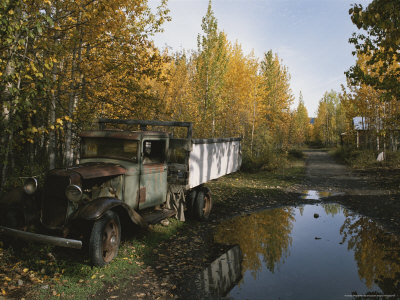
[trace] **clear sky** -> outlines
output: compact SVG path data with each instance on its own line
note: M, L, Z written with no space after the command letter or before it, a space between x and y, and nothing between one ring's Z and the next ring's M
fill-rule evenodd
M371 1L363 0L217 0L213 0L212 5L219 29L227 34L228 39L232 42L238 41L246 54L254 50L257 57L262 58L263 54L271 49L283 60L283 64L287 66L291 75L291 87L297 103L300 90L302 94L310 117L316 115L318 104L325 91L334 90L340 92L340 85L346 83L344 72L356 61L352 54L353 46L349 44L348 40L357 27L352 24L348 11L352 4L360 1L366 5ZM164 25L165 32L155 35L155 44L161 48L168 46L174 51L197 49L197 36L201 31L202 18L206 13L209 0L169 0L168 4L172 21ZM157 6L161 0L148 0L151 7Z

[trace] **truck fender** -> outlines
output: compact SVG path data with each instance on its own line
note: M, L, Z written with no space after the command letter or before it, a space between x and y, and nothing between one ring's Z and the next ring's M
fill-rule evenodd
M32 224L39 220L38 215L39 217L40 204L38 204L38 197L39 191L32 195L27 195L24 191L22 187L13 189L4 195L0 200L0 225L4 225L9 226L16 228L22 227L26 225Z
M118 199L109 197L102 197L94 200L86 204L80 208L77 213L76 218L87 220L96 220L102 217L105 213L107 211L114 208L118 208L122 207L123 209L128 215L132 222L142 227L147 227L148 225L140 215L136 211L131 208L125 203Z

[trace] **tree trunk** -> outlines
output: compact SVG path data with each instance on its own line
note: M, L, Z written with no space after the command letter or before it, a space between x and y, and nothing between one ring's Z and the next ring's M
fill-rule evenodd
M11 145L13 137L13 129L10 121L12 120L12 102L10 89L12 88L12 83L8 82L2 94L3 103L2 112L3 128L3 132L1 138L1 143L4 150L1 159L2 163L1 168L1 174L0 189L3 189L5 185L7 176L9 160L9 154L11 150ZM14 62L10 59L7 65L5 74L7 77L11 75L15 72Z
M252 157L253 155L253 148L254 136L255 126L256 110L256 101L254 101L253 112L253 118L252 127L251 138L250 149L251 147L250 151Z
M49 145L48 149L49 161L49 168L54 170L56 163L55 164L56 159L56 138L55 131L50 129L49 136ZM51 99L49 111L49 123L50 125L54 125L56 121L56 96L54 91L53 90L51 97ZM57 67L55 63L53 66L52 75L53 82L55 85L57 75L56 77Z
M72 63L71 70L71 90L68 108L68 116L72 119L79 100L79 96L78 90L80 86L79 81L82 78L77 78L77 73L80 73L79 65L81 61L82 38L80 39L79 44L74 48L73 53ZM67 124L65 140L65 146L64 163L67 167L72 164L74 159L74 152L72 146L73 138L74 134L71 121L67 121Z

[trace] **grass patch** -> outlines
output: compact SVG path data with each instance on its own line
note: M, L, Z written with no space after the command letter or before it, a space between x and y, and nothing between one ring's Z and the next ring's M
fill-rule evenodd
M338 148L332 151L328 152L338 160L352 167L357 169L376 168L400 168L400 152L396 152L388 151L385 152L385 159L382 161L377 161L377 159L379 152L370 150L363 150L347 148Z
M101 268L89 266L89 261L85 259L85 250L80 251L37 244L25 244L6 249L0 246L0 256L2 263L0 270L0 283L2 287L0 291L3 295L15 298L26 297L40 299L54 298L79 299L84 299L100 290L109 282L114 282L121 287L129 283L129 279L144 266L151 262L153 250L159 243L168 239L175 234L185 224L174 219L170 219L170 225L166 227L161 225L155 225L145 232L140 232L133 237L129 237L121 243L118 256L107 266ZM18 290L18 279L25 283Z
M304 158L304 152L300 149L294 148L287 151L272 151L256 156L252 156L247 153L243 154L243 160L241 170L249 173L254 172L258 174L259 171L266 171L273 172L280 171L286 169L292 165L294 161L301 160Z
M71 267L65 266L66 270L61 278L55 284L53 288L57 295L64 295L68 298L75 299L84 299L89 295L94 294L103 287L106 282L116 282L120 287L124 287L129 282L128 278L135 274L141 267L150 263L154 248L161 242L166 240L173 236L183 224L175 219L170 219L170 225L166 227L159 224L151 226L149 231L140 233L138 237L129 239L121 243L118 257L113 260L111 264L101 268L88 266L88 262L77 264ZM42 293L43 298L47 298L48 293ZM51 295L55 295L52 290Z
M368 167L377 166L376 155L374 151L352 149L338 148L329 152L329 153L338 160L354 168L359 168L359 169Z
M216 203L225 201L225 199L243 195L255 195L260 194L264 195L277 192L281 188L286 188L294 184L301 183L305 175L305 165L304 160L291 158L285 167L271 171L262 170L257 172L238 172L223 177L215 181L212 181L206 184L212 190L213 199Z

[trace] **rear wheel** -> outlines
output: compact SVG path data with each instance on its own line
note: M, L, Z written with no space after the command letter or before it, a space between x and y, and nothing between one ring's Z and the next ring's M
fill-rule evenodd
M206 188L201 188L197 193L194 205L194 214L197 219L201 220L205 220L209 218L211 212L212 204L211 194L210 190Z
M96 266L103 266L107 264L113 260L117 255L121 238L121 227L119 218L117 213L111 211L107 211L99 220L95 221L91 232L89 244L89 255L91 263Z
M195 189L194 189L190 191L187 196L186 199L187 212L189 216L194 217L195 215L195 211L194 213L195 207L196 198L198 191Z

